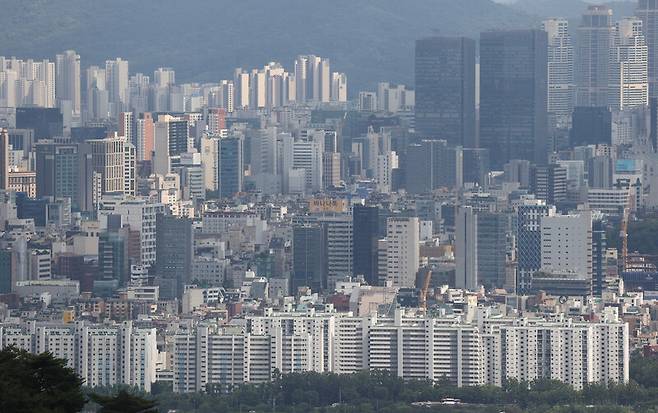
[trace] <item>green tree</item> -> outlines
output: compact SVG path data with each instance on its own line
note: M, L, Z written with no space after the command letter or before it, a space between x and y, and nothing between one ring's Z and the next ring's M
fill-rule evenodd
M99 413L157 413L157 402L134 395L124 390L120 390L116 395L111 396L107 396L96 394L92 394L90 397L92 401L101 406Z
M85 399L81 389L82 381L78 378L73 370L67 367L65 360L54 358L49 352L35 355L12 346L0 351L0 412L27 413L59 413L78 412L84 407Z

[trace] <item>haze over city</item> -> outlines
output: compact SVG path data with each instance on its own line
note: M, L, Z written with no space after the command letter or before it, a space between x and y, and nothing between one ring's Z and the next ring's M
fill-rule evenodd
M616 413L655 412L658 395L658 0L617 1L603 4L578 0L335 0L330 1L126 0L0 1L0 279L0 412L447 412Z

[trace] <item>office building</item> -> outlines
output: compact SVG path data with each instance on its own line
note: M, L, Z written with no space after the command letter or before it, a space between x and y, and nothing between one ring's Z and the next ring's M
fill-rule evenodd
M416 41L415 54L415 126L417 134L424 139L444 139L452 146L477 147L477 135L475 117L475 93L476 77L475 66L476 44L474 40L462 37L432 37Z
M217 179L219 194L220 198L229 198L243 191L244 168L243 164L244 152L244 141L242 136L237 135L220 139L218 143L219 147L218 162L218 179Z
M99 190L101 194L110 193L123 193L125 190L124 180L125 158L125 139L118 137L109 137L104 139L99 139L89 140L85 142L85 152L91 155L91 162L93 171L100 177L100 185Z
M487 31L481 34L480 49L480 147L489 149L492 167L499 168L512 159L532 160L541 164L547 162L547 87L548 81L547 66L548 40L546 32L540 30Z
M487 290L504 287L506 280L507 236L510 230L510 220L507 214L479 211L470 206L459 207L457 213L455 227L455 261L456 265L455 280L455 287L473 291L483 285Z
M186 218L179 218L161 213L156 216L156 257L155 264L156 282L160 289L160 296L165 299L174 299L182 297L184 286L191 282L193 255L194 257L194 240L191 220Z
M105 196L100 200L98 214L101 222L107 221L106 217L109 215L118 215L122 216L122 224L129 226L131 231L139 232L139 261L134 263L146 266L154 265L156 258L156 218L157 214L162 214L165 210L165 206L160 203L152 203L142 199L125 199L123 195Z
M548 101L549 125L553 128L568 129L571 122L571 116L575 101L574 60L574 52L567 19L549 19L542 22L542 29L548 33Z
M541 270L546 272L559 274L570 273L575 275L579 278L587 280L591 283L592 277L592 217L590 211L580 211L576 214L545 216L541 218Z
M20 107L16 109L16 129L32 129L34 132L34 138L35 142L39 140L63 136L63 117L60 109L54 108Z
M446 140L425 140L408 146L404 164L406 181L405 186L407 192L417 194L427 193L439 188L460 188L463 184L463 149L459 147L450 147Z
M292 246L293 260L292 292L295 293L299 287L310 287L312 291L318 292L323 291L327 288L326 257L326 250L324 229L322 225L317 223L293 225L293 242Z
M154 124L153 147L154 154L152 159L153 165L153 172L161 175L165 175L171 172L172 168L180 166L180 157L182 153L189 152L193 146L189 136L189 126L187 120L168 115L158 116L158 121ZM143 148L145 157L148 149L148 138L147 134L148 130L144 130L144 138ZM145 117L145 122L144 127L148 129L148 118Z
M537 166L532 169L531 182L531 190L535 195L537 199L545 201L548 205L557 205L567 199L567 169L559 164L551 164L546 166Z
M542 244L541 231L541 221L543 217L555 215L555 207L547 205L544 201L534 200L528 200L517 207L517 232L516 237L517 255L517 271L516 294L523 294L531 290L532 284L532 278L535 272L540 270L542 263L541 248Z
M378 285L379 280L378 265L378 249L377 245L379 237L379 208L359 205L355 205L352 210L353 228L353 269L354 275L358 276L362 275L365 281L370 285Z
M129 229L121 227L121 217L111 216L108 219L108 229L100 234L98 240L98 276L96 280L96 284L101 283L108 288L112 290L125 285L130 281L129 238Z
M456 230L455 235L455 287L474 291L478 286L478 218L477 213L472 207L467 206L458 208L455 226Z
M605 225L601 219L593 218L592 223L592 294L597 297L601 297L604 290L607 286L606 284L607 272L607 258L606 254L608 245Z
M611 144L612 140L612 114L610 110L606 105L602 107L576 107L573 112L572 125L570 132L570 145L577 146L595 144Z
M10 146L9 141L9 134L7 129L3 128L4 129L0 129L0 190L9 190L9 173L10 168L9 155Z
M353 222L351 217L347 216L327 216L317 219L321 226L322 225L325 238L324 243L326 250L325 255L326 263L327 285L330 290L335 289L336 283L354 275L353 268Z
M44 140L39 142L35 145L36 159L36 196L40 198L47 196L53 197L57 199L65 198L69 198L73 209L77 210L81 208L81 185L84 184L81 180L81 163L80 146L77 144L64 144L56 143L51 140Z
M490 170L489 150L481 148L462 148L463 160L463 183L473 183L486 188L488 184L488 177Z
M576 106L593 107L606 107L609 103L608 93L610 88L608 84L611 52L614 41L614 27L612 21L612 11L609 7L600 5L590 5L582 17L581 22L577 30L577 43L575 72L576 88Z
M393 286L409 288L415 288L416 276L420 263L419 241L420 237L419 232L419 220L415 217L389 217L387 220L386 243L386 269L387 281L391 282Z

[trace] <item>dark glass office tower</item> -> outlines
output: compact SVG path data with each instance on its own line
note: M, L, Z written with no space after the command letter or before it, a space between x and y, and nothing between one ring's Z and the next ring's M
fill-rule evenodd
M481 34L480 51L480 147L489 149L491 162L493 168L500 168L511 159L526 159L545 164L547 159L547 33L541 30L486 31Z
M423 140L416 144L412 144L408 146L404 165L406 182L405 187L408 192L414 194L428 193L437 188L460 188L463 183L463 151L461 146L452 147L444 140Z
M468 147L476 147L475 85L476 81L475 66L476 44L474 40L462 37L432 37L416 41L415 56L415 125L418 135L425 139L445 139L450 146L458 145Z
M219 195L223 198L228 198L243 190L243 179L244 169L243 171L244 143L242 137L236 136L237 137L223 138L219 142L220 147L218 176L219 188Z
M606 254L607 242L605 224L599 219L594 219L592 225L592 270L593 275L592 284L593 295L597 297L601 296L606 286L605 280L607 267L606 264Z
M355 205L353 209L353 273L356 275L363 275L366 281L370 285L378 285L378 255L379 213L379 208L359 205Z
M193 251L194 239L191 219L174 217L169 215L159 214L156 217L156 260L155 264L156 282L160 287L160 297L170 300L182 297L184 285L189 283L192 270Z
M57 198L70 198L74 210L79 209L81 201L80 195L81 177L81 157L78 144L61 144L55 143L51 140L47 140L39 142L35 145L36 159L36 170L37 174L36 181L37 197L51 196Z
M21 107L16 109L16 128L21 129L30 129L34 130L34 137L35 141L41 139L63 136L63 117L59 109L53 108L27 107Z
M324 229L322 225L318 224L301 224L293 227L293 268L292 287L293 293L296 293L298 288L304 286L309 287L315 292L320 292L326 289L327 285L326 254Z

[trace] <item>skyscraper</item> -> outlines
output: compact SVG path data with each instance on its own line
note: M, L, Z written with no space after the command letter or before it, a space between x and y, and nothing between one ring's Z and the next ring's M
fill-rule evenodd
M567 19L549 19L542 22L542 29L548 33L548 109L550 126L558 128L569 128L571 121L571 114L573 110L575 98L574 69L574 59L573 48Z
M608 6L591 5L583 15L578 31L577 47L575 71L576 87L576 106L608 106L608 87L610 50L614 40L614 27L612 23L612 11Z
M9 187L9 136L8 131L5 127L0 130L0 190L7 190Z
M129 66L128 61L118 58L114 60L107 60L105 68L106 79L109 102L111 107L110 112L115 115L128 109L129 87Z
M62 101L70 101L71 107L74 114L80 114L81 110L81 86L80 57L74 50L68 50L61 54L56 55L56 84L55 91L58 104L62 108Z
M330 68L330 61L328 59L313 55L299 55L295 61L295 87L296 101L300 103L311 102L330 102L331 96L332 74Z
M123 193L125 189L124 175L125 171L125 139L117 137L109 137L111 138L89 140L85 142L85 152L91 154L92 169L100 178L99 192L102 194L107 193Z
M478 281L478 219L476 211L471 206L459 207L456 215L455 248L455 287L461 289L476 290Z
M191 277L194 242L193 236L192 221L186 218L179 218L159 213L156 217L156 258L155 263L156 281L160 288L160 295L165 299L173 299L182 297L184 285L189 283Z
M293 226L293 267L292 288L294 294L298 287L306 286L310 287L313 291L322 291L327 287L326 254L324 230L321 224L315 223L310 223Z
M244 145L242 136L234 136L232 137L220 139L219 144L219 162L218 171L219 175L218 180L219 192L219 196L223 198L229 198L242 191L243 187L243 177L244 173L243 160L243 147Z
M648 70L649 92L650 97L658 97L658 0L639 0L635 15L642 20L642 27L648 49Z
M492 166L500 168L511 159L524 159L542 163L546 163L547 136L547 33L541 30L486 31L481 34L480 51L480 146L489 149Z
M353 271L355 275L363 275L364 279L370 285L378 285L378 271L377 262L378 260L377 249L379 229L379 208L359 205L355 205L352 212L353 226Z
M609 106L614 110L622 110L640 106L647 106L649 102L648 61L648 50L642 30L642 21L636 18L624 18L616 24L614 42L611 50L609 76L609 89L608 94Z
M36 181L37 197L41 198L45 196L50 196L56 198L71 198L72 209L76 210L81 207L80 189L81 165L81 160L79 150L79 145L74 143L68 144L64 144L56 143L51 140L44 140L39 142L35 145L36 159Z
M151 160L154 147L154 122L151 113L141 113L135 123L135 141L137 161Z
M415 54L415 120L416 130L421 138L436 139L446 139L450 145L460 145L466 147L476 147L475 94L475 66L476 44L474 40L462 37L433 37L416 41Z

